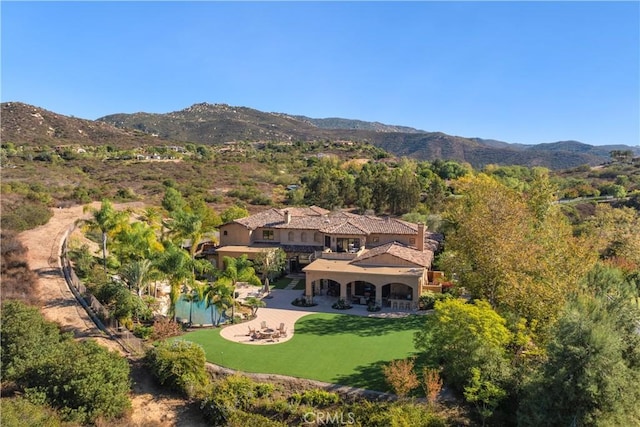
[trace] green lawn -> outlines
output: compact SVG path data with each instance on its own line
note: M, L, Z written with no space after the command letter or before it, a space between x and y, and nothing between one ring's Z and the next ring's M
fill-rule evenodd
M183 338L198 343L204 348L208 361L226 367L246 372L272 373L311 379L380 391L388 391L380 367L389 361L414 355L413 334L424 324L424 316L413 316L397 319L386 319L337 314L322 313L305 316L296 323L295 334L291 340L279 344L269 345L250 345L231 342L220 337L220 329L204 329L186 334Z

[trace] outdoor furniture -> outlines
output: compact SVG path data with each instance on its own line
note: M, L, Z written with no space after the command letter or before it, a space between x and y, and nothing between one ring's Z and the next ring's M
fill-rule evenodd
M249 325L248 326L249 333L247 335L251 336L252 335L256 333L256 331L255 327L253 327Z
M261 324L261 329L264 330L268 329L268 327L266 323L266 321L262 321Z
M282 336L286 337L286 332L287 330L284 323L281 323L279 328L278 329L279 334Z

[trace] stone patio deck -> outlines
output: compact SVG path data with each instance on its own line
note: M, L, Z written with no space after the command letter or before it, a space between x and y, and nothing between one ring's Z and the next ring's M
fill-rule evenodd
M398 311L387 307L378 312L368 312L366 305L354 305L350 310L336 310L331 307L333 303L337 301L337 297L318 296L314 297L314 301L318 305L311 307L298 307L291 304L294 299L302 296L303 290L274 289L263 299L268 306L258 309L256 318L250 321L224 327L220 333L222 337L228 340L245 344L258 345L266 345L282 343L292 338L295 332L295 323L301 318L309 314L318 313L335 313L373 317L392 318L403 317L413 314L425 314L425 311ZM249 334L248 326L260 330L261 321L265 321L269 328L276 329L283 322L287 331L287 336L274 340L266 339L252 340ZM258 288L251 287L238 289L240 295L237 299L241 300L254 293Z

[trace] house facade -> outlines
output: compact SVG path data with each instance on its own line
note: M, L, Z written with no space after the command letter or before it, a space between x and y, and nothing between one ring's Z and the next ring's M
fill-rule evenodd
M305 297L311 301L315 295L328 295L358 304L374 304L395 308L416 308L419 295L426 290L441 291L441 286L437 283L442 273L431 271L431 265L440 242L439 235L427 231L424 225L387 217L383 218L369 215L358 215L343 211L333 212L313 206L308 208L270 209L254 215L232 221L220 227L220 245L216 250L219 260L224 256L236 257L246 254L251 259L264 250L282 248L287 255L289 271L303 271L306 277Z

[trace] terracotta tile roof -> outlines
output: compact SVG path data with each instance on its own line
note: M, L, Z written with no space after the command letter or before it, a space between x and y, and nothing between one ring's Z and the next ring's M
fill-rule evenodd
M366 251L350 262L354 264L358 264L362 261L370 259L385 253L409 262L416 265L429 268L430 267L434 257L433 251L428 250L424 252L421 252L415 249L396 242L391 242Z
M315 206L307 208L298 208L270 209L254 215L236 220L234 221L252 229L263 227L285 229L297 229L316 230L325 233L331 233L357 235L382 234L413 235L417 233L417 225L401 220L387 217L383 218L367 215L361 215L345 212L331 212ZM286 214L287 210L290 216L290 221L286 223Z
M245 226L250 229L255 229L261 227L267 227L276 225L285 221L284 215L280 213L277 209L271 209L246 217L235 220L234 222L241 224Z

